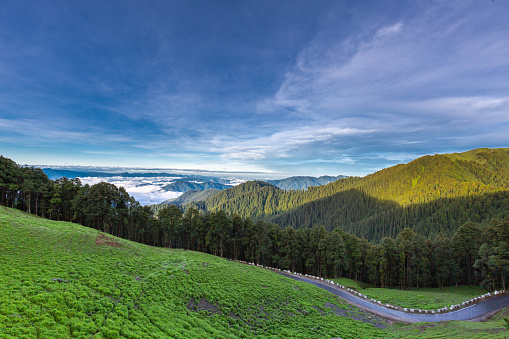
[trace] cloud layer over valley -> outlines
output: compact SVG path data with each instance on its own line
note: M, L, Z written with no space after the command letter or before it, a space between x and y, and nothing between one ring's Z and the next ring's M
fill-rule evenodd
M79 179L85 184L93 185L102 182L107 182L115 185L118 187L124 187L128 193L136 199L142 205L157 204L163 201L179 197L183 193L177 192L167 191L163 189L164 186L175 181L176 180L169 180L165 177L154 177L150 178L142 177L83 177Z

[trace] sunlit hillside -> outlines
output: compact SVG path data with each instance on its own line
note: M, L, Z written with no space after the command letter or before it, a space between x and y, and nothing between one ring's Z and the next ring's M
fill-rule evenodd
M330 294L307 284L293 281L266 269L249 266L202 253L151 247L117 238L76 224L46 220L0 206L0 338L115 338L119 337L138 338L239 338L261 337L330 338L386 337L386 332L370 324L333 314L339 310L348 311L359 319L368 318L340 301Z

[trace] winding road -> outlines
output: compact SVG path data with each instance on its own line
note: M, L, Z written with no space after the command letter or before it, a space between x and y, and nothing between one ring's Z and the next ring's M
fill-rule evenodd
M348 301L358 307L365 310L379 315L383 317L399 321L414 322L436 322L454 320L472 320L476 318L481 317L489 313L509 306L509 294L505 294L489 298L472 305L450 312L438 314L431 314L411 313L387 308L373 303L325 283L320 282L315 280L282 272L278 273L295 280L309 283L328 291Z

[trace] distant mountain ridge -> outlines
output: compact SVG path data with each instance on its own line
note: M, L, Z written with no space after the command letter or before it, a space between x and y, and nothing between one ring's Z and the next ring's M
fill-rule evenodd
M185 205L192 202L199 202L205 200L210 197L220 192L220 190L216 189L206 189L204 190L194 189L188 191L184 193L180 196L176 198L166 200L159 204L149 205L150 208L153 213L157 214L160 209L167 206L172 205L178 206L182 208Z
M87 171L74 170L54 168L42 168L43 172L51 179L54 180L66 177L70 179L79 177L82 178L88 177L103 178L121 177L126 178L150 178L154 177L163 178L173 178L176 180L161 187L164 191L181 192L186 192L192 190L202 190L213 189L222 190L230 188L238 183L237 178L230 178L208 177L193 175L184 175L173 173L145 172L109 172ZM318 177L306 176L295 176L276 180L260 179L284 190L304 190L312 186L317 186L327 184L347 176L339 175L337 176L322 176Z
M163 186L162 188L167 191L186 192L192 190L205 190L212 189L221 190L226 189L232 187L232 185L227 185L219 183L212 181L201 182L189 181L180 179L170 184Z
M335 181L339 179L347 177L343 175L339 175L337 176L322 176L318 177L306 176L296 176L278 180L267 180L267 182L272 184L275 186L285 190L291 190L289 189L298 190L304 190L311 186L318 186L328 184Z
M209 189L201 190L195 189L186 192L177 198L167 200L161 203L163 204L172 205L183 205L195 201L201 201L206 199L220 192L220 190L216 189Z
M128 176L130 173L120 173L122 174L116 173L117 174L110 173L98 172L78 171L61 169L47 168L42 168L43 172L47 175L49 179L54 180L61 179L59 178L66 177L72 179L79 177L91 177L124 176Z

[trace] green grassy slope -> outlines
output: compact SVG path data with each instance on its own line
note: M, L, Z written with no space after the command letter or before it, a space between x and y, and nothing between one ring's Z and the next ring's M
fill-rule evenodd
M196 252L155 248L100 234L95 230L70 223L50 221L0 206L0 338L115 338L119 337L140 338L240 338L244 337L327 338L337 337L348 338L387 337L387 332L370 324L335 315L326 305L330 303L344 310L350 308L330 294L307 284L293 281L268 270L232 262L213 256Z
M366 286L362 283L346 278L334 278L333 281L347 287L351 288L364 294L371 298L382 301L381 303L395 305L402 307L427 310L434 310L461 303L487 293L486 289L480 286L454 286L446 287L442 289L438 288L415 288L407 290L384 288L375 288Z
M405 290L381 288L368 288L364 289L360 292L371 298L387 303L409 308L428 310L436 310L445 307L458 304L489 292L481 286L462 286L454 287L452 286L441 289L437 288L422 288L410 290Z
M396 324L389 329L388 338L409 338L436 339L440 338L445 339L449 339L453 338L464 339L493 338L508 339L509 333L505 328L505 320L509 315L509 308L506 308L492 317L489 321L485 322L457 321L450 321L439 323L421 323L410 325Z

